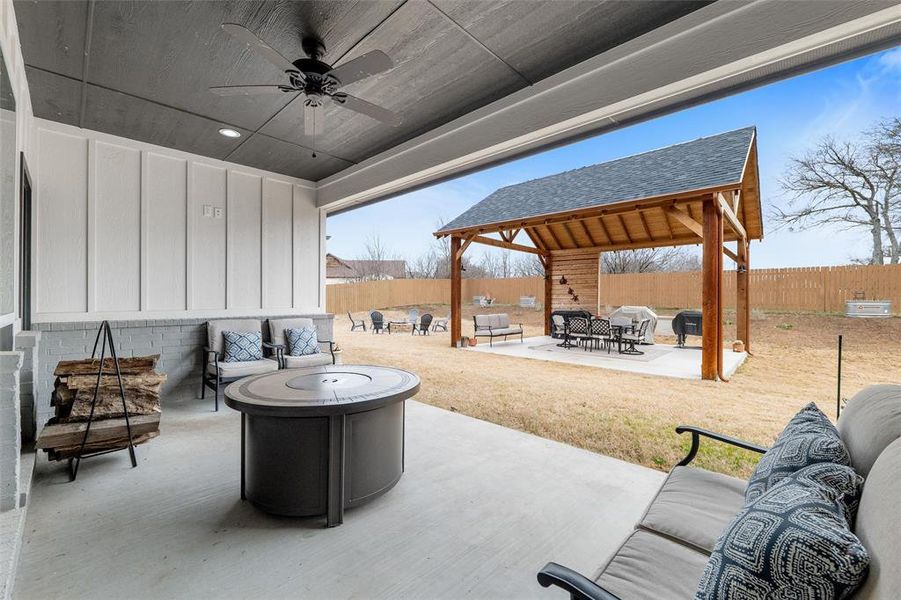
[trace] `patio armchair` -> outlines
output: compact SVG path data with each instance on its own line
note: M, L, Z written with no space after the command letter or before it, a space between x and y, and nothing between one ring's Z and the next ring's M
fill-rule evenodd
M377 334L381 333L383 331L387 331L390 335L390 323L386 324L382 313L378 311L370 311L371 329L372 333Z
M703 439L758 453L767 453L767 447L691 426L678 426L675 432L691 434L692 440L688 453L670 472L633 530L592 578L551 561L536 576L542 587L555 586L567 591L573 599L609 600L641 598L694 598L718 540L748 503L746 496L748 481L690 466ZM854 596L861 600L873 600L894 597L901 586L901 546L897 542L901 532L901 523L897 518L896 501L901 495L901 385L875 385L862 390L849 400L837 423L837 430L850 458L850 465L857 474L866 478L859 501L856 518L848 524L870 556L869 574ZM729 575L740 589L739 575L734 573Z
M418 331L421 335L428 335L430 326L433 319L431 314L425 313L427 314L423 314L418 323L413 322L411 330L411 335L415 335Z
M259 333L262 341L264 337L262 323L259 319L223 319L207 321L207 343L201 351L201 398L205 399L206 388L211 389L214 393L214 409L218 412L220 387L247 376L266 373L278 370L280 365L277 349L269 342L262 342L264 357L258 360L224 362L224 332L233 332Z
M522 324L515 325L511 325L507 314L485 314L474 316L474 337L489 337L489 346L493 346L493 339L496 337L503 337L506 342L508 335L520 335L521 343L523 340L523 331Z
M609 353L613 340L613 336L610 321L605 318L593 318L590 323L590 328L589 339L590 345L595 345L599 350L602 343Z
M446 332L448 331L448 325L450 318L449 314L448 316L441 318L435 319L433 322L432 331L436 332L440 330Z
M583 317L571 317L568 322L568 336L570 340L576 340L577 345L583 345L587 348L591 336L590 329L590 319Z
M351 331L355 331L357 329L362 329L365 333L366 327L365 320L361 320L357 321L355 320L350 312L347 313L349 319L351 323Z
M335 345L333 341L319 339L318 331L313 320L309 318L288 318L284 319L271 319L268 323L271 344L278 354L280 368L284 369L320 366L331 364L336 364ZM314 354L295 356L289 355L285 330L292 329L302 329L311 327L317 331L317 342L320 347L320 351Z
M627 344L626 349L622 351L623 354L636 355L641 355L645 353L636 349L636 344L640 344L645 342L648 328L650 324L650 319L643 319L640 323L634 333L623 333L621 336L621 341Z

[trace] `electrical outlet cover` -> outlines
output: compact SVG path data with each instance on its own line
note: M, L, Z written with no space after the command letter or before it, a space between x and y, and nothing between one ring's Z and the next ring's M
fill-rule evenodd
M224 215L224 209L220 207L215 207L214 210L214 214L215 218L222 218Z
M202 216L205 217L212 217L213 215L213 207L210 205L203 205L202 210Z

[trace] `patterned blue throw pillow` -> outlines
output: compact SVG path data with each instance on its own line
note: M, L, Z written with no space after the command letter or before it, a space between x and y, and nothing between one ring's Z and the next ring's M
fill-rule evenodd
M293 328L285 330L285 335L287 342L288 355L293 356L303 356L316 354L320 352L317 333L315 327L305 327L301 328Z
M243 332L223 331L224 343L223 362L238 362L260 360L263 358L262 349L262 340L260 332Z
M762 457L749 480L745 495L746 503L753 501L782 479L809 465L819 463L835 463L843 465L850 465L850 456L835 427L828 418L814 403L810 403L794 416L770 448Z
M709 558L696 595L696 600L734 600L809 599L826 600L847 598L866 580L869 564L868 552L851 530L842 505L842 497L848 494L858 497L864 480L848 466L817 464L785 478L742 510L720 536Z

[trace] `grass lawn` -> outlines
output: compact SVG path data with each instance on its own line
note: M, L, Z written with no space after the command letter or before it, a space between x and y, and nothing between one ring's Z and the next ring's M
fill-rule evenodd
M752 355L726 383L654 377L611 370L471 352L452 349L447 332L415 337L407 333L383 335L351 331L346 314L335 317L335 335L347 363L385 364L413 371L422 378L422 388L416 400L660 470L667 470L686 454L690 437L674 434L676 424L691 424L768 445L797 410L812 400L834 418L836 386L836 335L844 334L843 396L850 396L862 387L874 383L901 382L901 319L851 319L833 315L780 313L763 315L752 321ZM695 462L704 468L746 477L756 463L757 455L707 440ZM527 336L542 335L541 312L508 306L477 310L509 313L513 322L522 322ZM473 306L464 307L463 335L471 335ZM448 314L448 306L418 306L419 310L441 316ZM406 316L406 308L384 311L386 318ZM729 341L735 336L734 323L727 321L724 334ZM658 338L658 342L674 343L674 338Z

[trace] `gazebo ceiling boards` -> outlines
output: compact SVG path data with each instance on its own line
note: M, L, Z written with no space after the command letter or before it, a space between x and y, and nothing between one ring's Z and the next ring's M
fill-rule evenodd
M572 255L584 272L586 255L597 265L600 253L607 251L703 244L705 346L702 355L702 378L709 379L722 378L722 257L724 253L738 264L737 334L749 348L748 295L748 241L763 238L755 128L748 127L501 188L444 226L435 236L452 238L453 258L452 271L460 268L463 253L473 242L536 254L541 258L548 281ZM461 333L459 295L452 293L451 343L458 343ZM545 289L546 334L552 306L562 300L550 282ZM723 244L727 242L736 242L736 251ZM452 288L459 283L459 274L452 278Z

